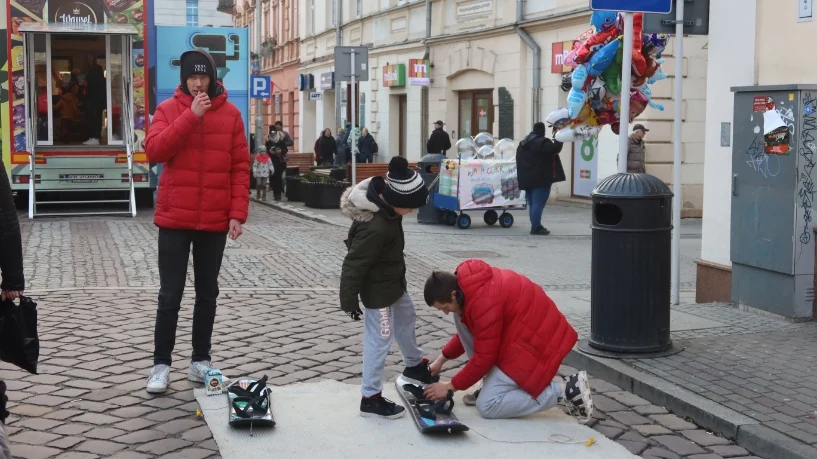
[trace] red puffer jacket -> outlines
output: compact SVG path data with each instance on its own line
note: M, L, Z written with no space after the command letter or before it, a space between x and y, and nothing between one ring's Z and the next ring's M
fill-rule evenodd
M454 377L451 384L458 390L465 390L478 382L495 365L520 387L535 398L552 382L564 358L577 342L578 335L543 289L527 278L512 271L492 267L480 260L468 260L459 265L456 272L458 283L463 292L465 299L461 321L474 336L474 356ZM441 352L447 359L455 359L465 353L459 336L455 335Z
M200 119L191 111L192 97L177 87L174 97L160 104L157 108L145 141L146 153L151 163L165 163L160 177L154 222L159 227L171 229L186 229L216 232L228 232L230 218L245 223L248 215L250 174L250 155L243 122L239 109L227 101L227 91L219 84L210 110Z

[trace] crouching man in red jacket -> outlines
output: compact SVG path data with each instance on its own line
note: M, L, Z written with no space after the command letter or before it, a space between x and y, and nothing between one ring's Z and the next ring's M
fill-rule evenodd
M590 419L593 409L587 373L583 371L564 380L556 376L561 363L576 343L578 335L543 289L527 278L512 271L493 267L480 260L468 260L459 265L455 273L434 272L426 283L424 291L426 303L447 314L452 314L457 331L430 367L432 374L439 374L444 363L465 353L470 361L450 380L426 386L425 397L434 400L445 398L450 391L465 391L484 377L483 387L472 395L466 395L462 400L468 405L475 405L483 417L493 419L521 417L553 408L561 401L569 401L568 407L583 423Z
M168 387L179 312L185 284L191 245L193 254L195 292L196 296L192 324L192 353L188 379L195 382L203 382L206 372L211 369L210 349L218 294L218 279L228 234L235 241L242 233L242 224L246 222L249 204L250 158L244 125L239 109L228 101L227 91L216 79L216 67L211 55L197 48L180 56L181 82L173 97L158 105L145 142L146 152L151 163L165 163L160 177L154 222L159 227L158 244L158 262L160 281L154 340L154 366L147 384L148 393L164 393Z

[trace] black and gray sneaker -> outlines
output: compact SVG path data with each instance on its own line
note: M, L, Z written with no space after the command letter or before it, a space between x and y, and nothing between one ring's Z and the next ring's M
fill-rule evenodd
M432 376L429 366L430 364L428 359L424 358L420 364L412 367L407 367L402 374L403 379L407 382L417 385L422 386L438 382L440 378L438 374L437 376Z
M382 393L371 397L365 398L367 397L362 398L360 408L360 414L364 417L379 417L387 419L396 419L402 417L405 413L405 408L383 397Z
M578 418L579 422L583 424L588 422L591 418L593 413L593 406L589 382L586 371L580 371L580 372L564 379L566 380L565 393L563 399L570 413Z
M534 229L531 230L530 234L533 235L545 235L545 236L550 234L550 231L546 228L545 227L540 225L538 228Z

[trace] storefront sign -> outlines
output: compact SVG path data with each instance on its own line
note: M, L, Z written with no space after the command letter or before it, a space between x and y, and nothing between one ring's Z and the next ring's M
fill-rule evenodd
M557 42L552 44L552 52L551 73L559 74L568 73L572 71L574 67L573 65L567 65L566 62L567 57L573 47L573 41L565 41L563 42Z
M461 161L453 159L444 161L441 170L439 182L439 193L443 195L457 197L461 209L481 209L503 207L523 207L525 203L525 193L519 187L517 173L517 163L512 160L471 160Z
M581 142L574 143L573 174L573 195L578 196L590 197L597 184L598 178L598 136L594 136Z
M329 72L325 73L322 73L320 77L320 89L325 90L330 90L335 88L334 72Z
M52 12L51 17L51 22L79 24L95 24L104 22L103 17L104 13L100 2L89 2L87 3L78 1L52 0L49 3L49 11ZM126 16L121 23L128 23L129 21Z
M315 101L322 100L322 93L318 92L310 92L308 96L308 99L311 101Z
M387 65L383 67L383 87L404 87L406 82L406 73L405 64L393 64L391 65Z
M409 59L409 68L408 73L410 84L416 86L430 86L430 73L431 65L429 60L419 59Z

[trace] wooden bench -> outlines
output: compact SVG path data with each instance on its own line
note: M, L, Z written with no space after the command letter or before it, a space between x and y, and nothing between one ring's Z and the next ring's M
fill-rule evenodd
M388 171L388 163L363 163L356 165L356 183L360 183L362 181L375 176L381 176L385 177ZM347 164L346 172L348 180L351 181L352 173L351 164ZM419 173L419 168L417 167L417 163L409 163L409 167Z
M315 165L314 157L314 153L289 153L287 156L287 167L298 167L301 174L309 172L309 168Z

